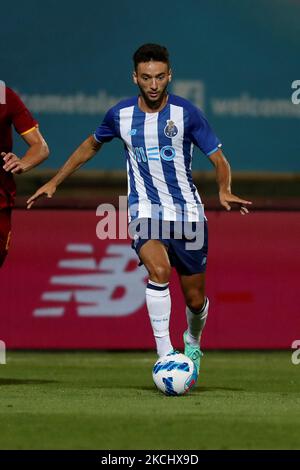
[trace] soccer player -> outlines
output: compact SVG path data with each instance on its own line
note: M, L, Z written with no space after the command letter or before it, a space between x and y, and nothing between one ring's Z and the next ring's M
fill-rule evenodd
M247 207L251 202L231 194L231 173L229 164L221 150L221 144L201 111L185 99L168 93L167 89L172 77L167 48L154 44L144 44L133 55L134 65L133 80L140 90L139 96L124 100L108 110L101 125L75 151L55 176L28 200L28 208L42 195L53 196L57 187L67 177L98 152L102 145L116 137L124 141L127 164L129 219L134 248L150 275L146 289L146 301L159 357L173 352L169 334L169 324L171 305L169 282L172 265L177 270L186 304L187 330L184 334L185 354L193 360L199 373L201 355L200 338L208 315L209 301L205 294L205 275L208 245L207 236L207 223L200 197L192 180L191 167L193 146L197 145L213 164L216 170L220 203L227 210L231 209L230 203L238 203L242 215L249 213ZM198 249L187 249L187 240L196 241L202 239ZM195 238L185 232L178 236L181 225L193 232ZM152 229L155 223L159 233L152 236ZM163 230L169 224L169 237Z
M2 266L7 255L9 246L11 227L11 215L15 200L16 192L16 186L13 175L26 172L46 159L49 153L48 147L46 143L38 129L38 124L16 93L1 81L0 84L0 152L2 163L0 166L0 267ZM17 157L12 151L13 142L12 135L12 125L30 147L22 158Z

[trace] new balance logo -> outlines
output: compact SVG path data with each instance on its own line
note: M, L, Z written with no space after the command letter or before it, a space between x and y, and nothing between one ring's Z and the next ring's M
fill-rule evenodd
M137 129L132 129L128 131L127 135L129 136L133 136L137 134Z
M69 244L66 248L66 257L59 262L58 267L60 271L49 279L50 287L41 295L42 306L34 310L33 315L37 317L60 317L65 314L69 304L75 310L77 315L83 317L103 317L126 316L134 313L145 304L145 283L146 269L137 267L128 271L127 267L132 261L136 261L136 255L128 244L110 244L106 250L106 255L99 263L93 254L95 249L91 244ZM119 294L115 295L118 290Z

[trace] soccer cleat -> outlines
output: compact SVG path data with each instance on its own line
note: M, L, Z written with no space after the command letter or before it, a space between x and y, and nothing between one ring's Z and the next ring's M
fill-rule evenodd
M183 337L184 342L185 346L184 354L190 358L193 362L197 370L197 374L199 375L201 358L203 354L198 345L191 345L187 340L188 331L185 331Z

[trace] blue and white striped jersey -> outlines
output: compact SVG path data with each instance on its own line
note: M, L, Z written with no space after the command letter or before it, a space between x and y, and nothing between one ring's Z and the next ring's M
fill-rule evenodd
M139 218L158 218L175 221L185 220L192 221L201 221L205 216L200 197L192 179L192 155L194 145L198 146L202 152L208 156L217 150L221 143L212 130L202 112L188 101L175 95L169 94L167 105L159 112L145 113L138 107L138 96L120 102L108 111L102 123L95 131L94 138L99 142L108 142L115 137L121 138L124 143L127 162L128 186L128 203L129 221Z

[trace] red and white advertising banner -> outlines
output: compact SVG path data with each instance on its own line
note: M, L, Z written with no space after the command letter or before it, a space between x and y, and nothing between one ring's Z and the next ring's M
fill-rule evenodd
M96 226L99 220L94 211L46 210L36 210L26 211L16 210L13 215L13 232L10 251L4 266L0 272L1 293L0 300L0 338L8 348L42 348L151 349L155 347L145 303L145 286L147 278L145 269L137 265L137 258L129 239L99 240L96 234ZM299 251L300 229L300 212L253 212L247 216L242 216L237 212L224 212L207 212L209 224L209 252L207 276L207 294L210 300L210 310L202 344L204 348L290 348L293 341L300 338L300 314L298 294L300 274ZM171 321L171 335L174 347L182 349L182 335L186 327L185 306L175 271L171 281L172 308Z

